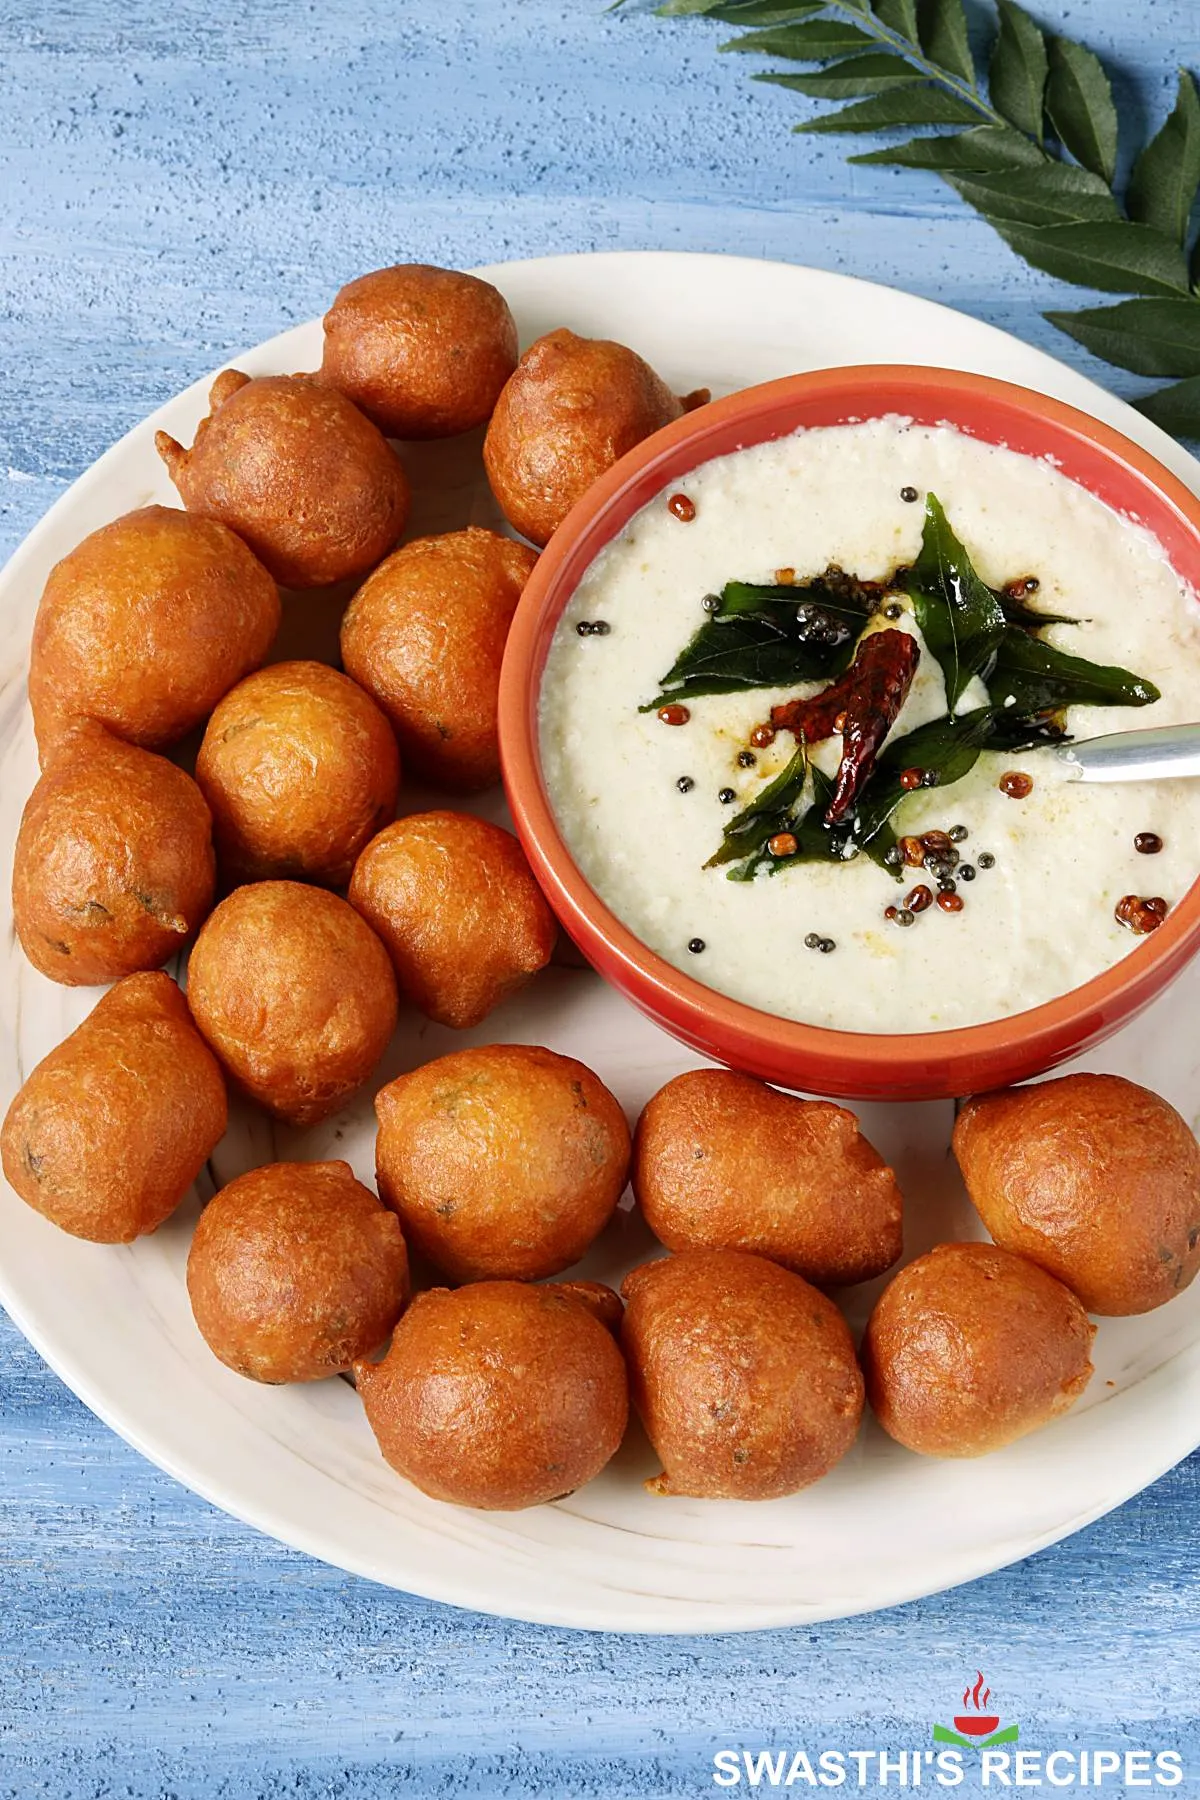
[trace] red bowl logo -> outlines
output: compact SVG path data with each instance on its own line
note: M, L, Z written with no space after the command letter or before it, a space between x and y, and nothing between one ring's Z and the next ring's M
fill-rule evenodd
M964 1735L981 1737L990 1734L998 1728L1000 1721L998 1715L972 1713L968 1715L955 1716L953 1723L956 1729Z

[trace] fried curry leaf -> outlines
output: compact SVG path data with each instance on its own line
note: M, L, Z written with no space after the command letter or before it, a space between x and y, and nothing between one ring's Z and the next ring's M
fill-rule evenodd
M695 633L661 683L661 693L639 709L646 713L666 702L697 696L736 692L763 687L789 687L803 682L829 679L843 672L850 662L856 640L870 613L870 602L849 584L835 589L820 581L808 586L765 586L736 582L727 584L720 597L720 606Z
M1021 720L1076 705L1119 706L1145 706L1161 697L1156 685L1123 668L1096 664L1068 654L1012 626L1003 635L993 669L988 676L989 697L996 708L1010 711Z
M1072 740L1060 716L1052 711L1023 716L1017 715L1014 709L995 709L988 749L1010 752L1059 745Z
M857 808L858 836L864 844L869 844L888 821L908 792L900 777L911 768L936 775L938 788L947 787L969 775L981 753L992 743L995 709L986 707L952 718L937 719L889 743L877 762L875 774Z
M807 783L808 765L805 747L802 742L783 770L744 808L725 826L721 845L704 866L713 867L752 855L762 849L773 835L785 829L792 830L792 820L802 798Z
M792 782L785 806L781 786L794 772L800 752L784 772L726 831L726 842L708 866L744 858L728 875L728 880L749 881L763 868L772 874L797 862L816 860L846 862L864 852L897 880L903 880L905 870L888 865L887 854L898 842L890 820L911 792L900 779L905 771L915 768L936 775L939 790L952 785L969 775L981 754L989 750L1010 752L1063 741L1065 734L1049 719L1021 719L990 706L951 718L939 718L891 742L880 757L873 774L852 813L831 827L824 817L835 788L832 779L817 768L812 768L812 803L801 813L796 810L806 784ZM774 857L767 847L771 837L785 830L797 839L797 850L786 857ZM730 836L740 821L749 821L754 813L754 829Z
M857 633L869 618L876 600L883 591L882 584L865 584L850 576L835 576L830 572L802 585L754 584L734 581L726 584L721 595L721 609L714 617L722 619L738 616L752 616L768 619L775 617L779 607L805 610L829 616Z
M995 594L1007 623L1028 630L1036 630L1052 624L1075 625L1080 623L1079 619L1038 610L1026 604L1023 599L1009 590L1001 590Z
M887 822L908 792L900 780L902 772L914 767L937 772L939 786L948 785L969 773L982 750L988 746L994 709L983 708L954 720L943 718L893 741L881 755L873 775L853 812L833 827L826 823L825 814L835 789L832 779L813 768L813 802L800 817L775 810L755 842L721 851L711 860L724 862L751 851L749 860L730 873L730 879L749 880L764 866L773 872L799 861L820 860L845 862L865 849L878 861L895 840ZM797 838L798 851L784 858L772 857L767 847L770 838L784 829ZM757 804L761 807L772 790L767 789Z
M924 641L944 671L948 707L952 712L972 677L982 672L994 656L1007 625L999 597L980 579L963 545L954 533L935 494L928 493L922 549L906 578L906 585Z
M825 816L834 793L834 781L815 765L812 770L813 802L802 812L780 819L765 836L753 854L736 868L728 872L727 879L743 882L752 880L763 867L771 874L799 862L852 860L858 853L859 845L855 842L853 820L844 820L831 826ZM770 838L784 829L795 838L797 849L786 857L775 857L768 847Z

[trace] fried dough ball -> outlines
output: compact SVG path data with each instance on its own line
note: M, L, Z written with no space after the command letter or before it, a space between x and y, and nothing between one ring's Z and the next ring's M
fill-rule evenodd
M398 1221L354 1175L346 1161L276 1163L253 1170L227 1184L206 1207L197 1226L187 1265L188 1291L197 1326L212 1352L236 1373L264 1383L308 1382L331 1376L382 1346L402 1313L408 1293L407 1253Z
M795 1492L826 1475L849 1449L857 1434L863 1407L863 1384L849 1330L835 1304L800 1277L765 1259L739 1251L697 1250L642 1265L625 1277L622 1341L629 1367L632 1399L664 1470L645 1485L653 1493L701 1498L771 1499Z
M1066 1283L1092 1314L1135 1315L1161 1306L1189 1286L1200 1267L1200 1147L1184 1119L1161 1096L1114 1075L1081 1073L967 1101L954 1126L953 1145L971 1199L997 1244L1031 1259Z
M235 882L289 875L336 887L345 886L363 845L394 815L400 777L399 755L393 731L380 709L356 683L326 665L312 660L277 663L248 677L224 698L211 717L196 763L196 778L212 811L216 845L222 873Z
M765 1255L820 1286L848 1285L877 1276L898 1261L902 1250L902 1198L892 1171L865 1138L852 1111L824 1101L807 1101L779 1092L752 1077L724 1069L701 1069L680 1075L658 1092L643 1111L634 1139L633 1189L652 1232L671 1250L738 1249Z
M627 1423L628 1391L625 1366L610 1329L595 1316L596 1302L566 1286L530 1286L511 1281L487 1281L454 1291L439 1289L419 1294L398 1326L384 1362L355 1364L356 1383L382 1454L391 1467L432 1498L488 1510L514 1510L563 1497L595 1477L618 1449Z
M195 1029L181 991L165 973L142 973L126 977L103 996L82 1024L36 1066L13 1101L0 1131L0 1158L7 1181L23 1200L67 1233L96 1242L127 1243L158 1228L178 1206L226 1129L227 1111L225 1084L219 1065Z
M278 582L290 588L307 589L362 576L395 546L408 515L409 491L403 468L382 434L344 395L309 375L250 377L231 369L218 376L209 393L210 414L198 425L190 451L160 430L155 444L188 510L223 521L243 538Z
M494 1007L521 987L550 960L558 929L516 839L506 830L467 814L440 811L406 817L387 827L361 852L350 885L348 899L379 935L390 953L402 995L427 1016L444 1025L465 1029L481 1022Z
M883 1428L901 1444L923 1455L970 1458L996 1450L1040 1428L1068 1409L1083 1391L1093 1372L1089 1351L1095 1331L1082 1305L1063 1284L1028 1260L990 1244L969 1242L942 1244L897 1273L878 1300L868 1322L862 1346L868 1398Z
M155 504L130 513L89 535L52 569L41 598L33 632L28 688L42 758L66 725L80 717L95 720L121 739L153 749L172 744L207 717L223 694L265 658L280 623L280 601L275 582L240 538L220 522Z
M345 901L326 890L294 882L271 881L238 888L216 908L196 942L189 962L188 997L197 1025L226 1068L246 1092L274 1116L304 1127L328 1117L370 1075L394 1033L398 1008L395 981L388 955L377 936Z
M484 528L474 528L413 541L387 559L355 594L341 626L341 654L346 672L371 694L390 718L407 764L434 783L456 791L474 791L495 784L500 772L497 720L500 670L511 619L537 558L528 547Z
M215 877L210 812L197 786L186 773L159 755L122 742L88 724L60 742L25 806L14 853L13 908L15 930L31 963L45 975L65 985L96 985L164 964L198 928L212 905Z
M485 440L484 461L491 488L507 519L536 545L543 546L579 498L594 481L644 438L710 398L706 389L682 399L673 395L653 369L631 349L612 341L580 337L561 328L539 339L526 351L500 395Z
M517 330L507 303L496 288L477 277L423 264L391 266L360 277L341 288L324 320L323 379L347 395L388 436L409 439L441 438L464 432L485 423L517 361Z
M505 1277L530 1281L557 1273L577 1261L610 1219L626 1183L630 1144L628 1126L616 1099L592 1072L573 1059L530 1045L495 1045L453 1052L393 1081L378 1094L377 1172L380 1195L399 1214L407 1237L456 1282Z

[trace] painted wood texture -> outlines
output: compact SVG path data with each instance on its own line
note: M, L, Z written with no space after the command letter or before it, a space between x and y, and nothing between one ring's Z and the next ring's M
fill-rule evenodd
M1063 355L1130 394L1139 384L1094 364L1040 320L1043 307L1073 303L1064 289L1025 268L931 176L847 167L837 142L788 136L807 103L748 80L750 60L715 55L722 27L655 21L640 3L606 15L599 0L252 0L250 5L44 0L0 7L0 554L7 554L68 481L138 417L233 352L321 309L344 278L391 260L422 258L460 264L569 249L654 247L727 251L806 262L893 283L961 307ZM377 1590L267 1542L178 1488L97 1424L5 1322L0 1340L0 1797L30 1799L445 1795L616 1799L711 1792L712 1751L725 1745L922 1745L979 1666L1029 1743L1179 1746L1190 1764L1183 1791L1200 1791L1200 1592L1195 1573L1200 1461L1195 1457L1127 1507L1058 1548L965 1590L870 1619L801 1631L705 1640L645 1640L565 1633L491 1621ZM1200 60L1194 0L1045 0L1038 15L1086 38L1113 62L1132 119L1159 115L1179 60Z

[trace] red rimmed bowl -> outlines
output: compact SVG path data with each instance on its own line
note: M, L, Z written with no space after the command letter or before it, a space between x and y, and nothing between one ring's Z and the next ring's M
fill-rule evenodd
M578 868L557 825L542 773L538 733L539 688L555 626L588 566L638 511L669 485L716 456L805 429L898 414L926 425L950 425L973 437L1054 462L1060 471L1120 513L1131 514L1156 537L1179 576L1200 593L1200 499L1138 445L1082 412L1021 387L982 376L920 367L867 365L801 374L742 391L687 415L638 446L590 488L549 542L519 604L506 649L500 692L500 736L505 786L519 837L550 902L573 941L599 972L664 1029L705 1055L784 1086L840 1097L899 1100L945 1098L1009 1084L1045 1070L1097 1043L1146 1006L1200 949L1200 881L1194 883L1159 929L1108 971L1048 1003L986 1024L940 1032L881 1034L846 1032L780 1018L724 996L684 973L645 946L598 897Z

